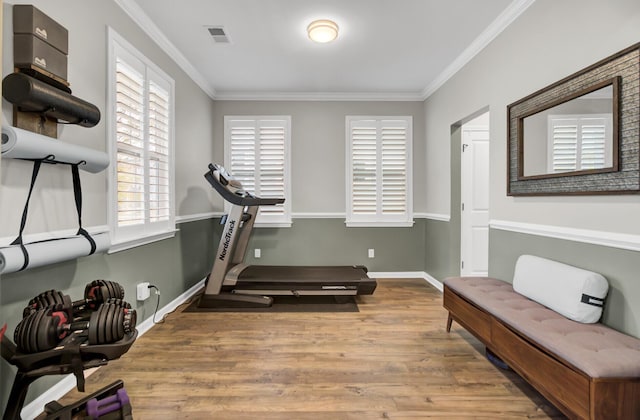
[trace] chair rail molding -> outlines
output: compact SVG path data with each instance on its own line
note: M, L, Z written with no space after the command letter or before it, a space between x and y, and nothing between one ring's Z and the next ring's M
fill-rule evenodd
M520 233L547 237L591 244L635 251L640 251L640 235L639 235L575 228L569 227L546 225L511 221L497 220L490 220L489 225L491 229L495 229Z

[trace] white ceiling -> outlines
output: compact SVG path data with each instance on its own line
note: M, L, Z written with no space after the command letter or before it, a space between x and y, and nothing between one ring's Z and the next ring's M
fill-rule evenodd
M470 59L535 0L219 0L116 0L182 67L211 96L218 99L267 99L290 98L358 99L423 99ZM341 29L338 39L331 44L316 44L308 39L305 30L309 22L320 17L335 20ZM206 28L210 26L222 26L232 41L228 44L215 43Z

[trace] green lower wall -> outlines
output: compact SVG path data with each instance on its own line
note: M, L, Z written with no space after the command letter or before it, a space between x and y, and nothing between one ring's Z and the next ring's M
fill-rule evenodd
M453 124L451 128L451 134L449 147L450 151L450 171L451 183L450 206L450 218L448 222L429 219L425 220L424 269L429 275L440 281L449 276L456 276L460 274L460 221L461 191L461 164L460 149L462 141L461 124Z
M147 281L161 289L161 307L167 304L206 276L210 269L222 228L217 218L180 224L176 237L112 254L101 254L3 276L0 280L1 301L0 320L8 323L9 338L21 318L22 311L28 301L40 292L52 289L59 290L76 300L82 298L86 284L95 279L118 281L125 289L125 299L137 309L139 323L153 315L156 302L155 294L145 302L137 302L135 298L136 284ZM411 228L346 228L343 219L295 219L291 228L256 228L252 235L247 254L247 263L294 265L366 265L370 271L424 271L425 220L419 218ZM2 412L7 401L15 372L14 368L2 360L0 366L2 373L0 379ZM27 404L55 384L62 377L54 376L40 379L30 386ZM262 248L262 259L253 259L254 248ZM369 248L375 249L375 258L369 260L367 252Z
M518 233L494 229L490 230L489 276L512 282L515 263L518 257L523 254L529 254L539 256L600 273L607 278L610 288L606 301L602 322L618 330L640 338L640 252L532 235Z
M178 225L179 230L174 238L164 240L112 254L100 254L48 266L27 270L23 272L3 275L0 280L1 297L0 306L0 322L8 324L7 336L12 339L15 327L21 319L23 309L31 298L44 291L52 289L59 290L77 300L83 298L85 285L96 278L116 281L125 287L125 299L137 309L139 323L153 315L156 303L156 295L152 294L150 299L143 302L136 302L136 284L147 281L161 289L160 307L166 305L199 281L203 279L209 270L214 247L217 243L220 230L215 220L204 220ZM2 370L0 377L0 400L3 412L7 401L15 372L14 368L2 359L0 363ZM62 376L53 376L39 379L30 386L27 403L48 389L59 380Z
M399 228L384 228L346 227L343 219L294 219L291 228L255 228L248 247L246 261L251 264L272 265L364 265L371 271L424 271L424 219L417 219L413 227ZM261 248L261 259L254 259L254 248ZM368 258L368 251L372 247L375 251L375 259Z
M528 254L539 256L600 273L607 278L610 288L606 301L602 322L617 330L640 338L640 260L640 252L585 243L494 229L490 229L489 242L489 276L512 282L515 264L519 255ZM452 222L445 222L429 220L425 221L425 247L424 270L433 277L441 281L447 276L459 276L459 223L454 223L452 216Z
M246 261L251 264L298 265L366 265L370 271L400 272L424 271L439 280L459 274L460 237L458 216L453 215L450 222L416 218L414 226L407 228L347 228L343 219L295 219L291 228L255 228L250 241ZM155 296L143 303L135 301L135 285L146 280L161 290L161 307L167 304L206 276L210 269L222 228L217 218L180 224L176 237L109 255L102 254L4 276L0 280L0 321L8 323L9 338L20 320L22 311L27 301L40 292L51 289L60 290L76 299L81 299L86 282L100 278L119 282L125 287L126 299L136 307L140 322L152 316L155 305ZM638 252L492 229L490 233L489 275L510 282L516 258L522 254L533 254L602 273L611 284L603 321L614 328L635 336L640 336L640 256ZM15 370L3 360L0 364L1 401L6 405ZM29 402L57 382L61 377L42 378L30 387ZM259 260L253 257L255 248L261 248L262 256ZM368 248L375 248L375 259L367 258Z
M449 276L456 276L460 274L459 264L460 258L460 241L459 222L456 223L432 220L426 220L425 223L424 270L431 276L440 281Z

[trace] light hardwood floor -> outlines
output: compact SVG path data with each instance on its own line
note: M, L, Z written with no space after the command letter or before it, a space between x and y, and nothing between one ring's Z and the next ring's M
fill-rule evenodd
M134 419L401 419L432 418L562 418L558 411L513 372L500 370L487 361L484 355L484 347L455 322L450 334L445 331L447 313L442 307L442 294L422 280L398 280L382 279L373 296L359 296L359 313L188 313L179 311L168 316L166 323L155 326L135 343L131 350L121 358L100 369L87 379L87 391L91 392L121 378L132 402ZM67 403L83 396L74 391L60 402Z

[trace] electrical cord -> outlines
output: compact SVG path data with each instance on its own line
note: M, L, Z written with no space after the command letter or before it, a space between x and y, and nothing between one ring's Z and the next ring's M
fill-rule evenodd
M165 323L166 317L171 314L177 311L179 308L192 303L195 297L199 297L199 295L193 296L187 301L178 306L169 312L165 313L160 320L156 321L155 319L157 312L159 308L160 298L160 291L158 287L154 285L149 285L148 288L150 289L154 289L157 297L156 305L152 319L152 320L155 325Z
M158 321L155 320L156 315L159 308L160 300L160 291L158 287L154 285L149 285L148 288L151 289L155 289L155 293L157 297L156 306L153 315L152 319L153 323L157 325L157 324L164 323L165 321L166 314Z

